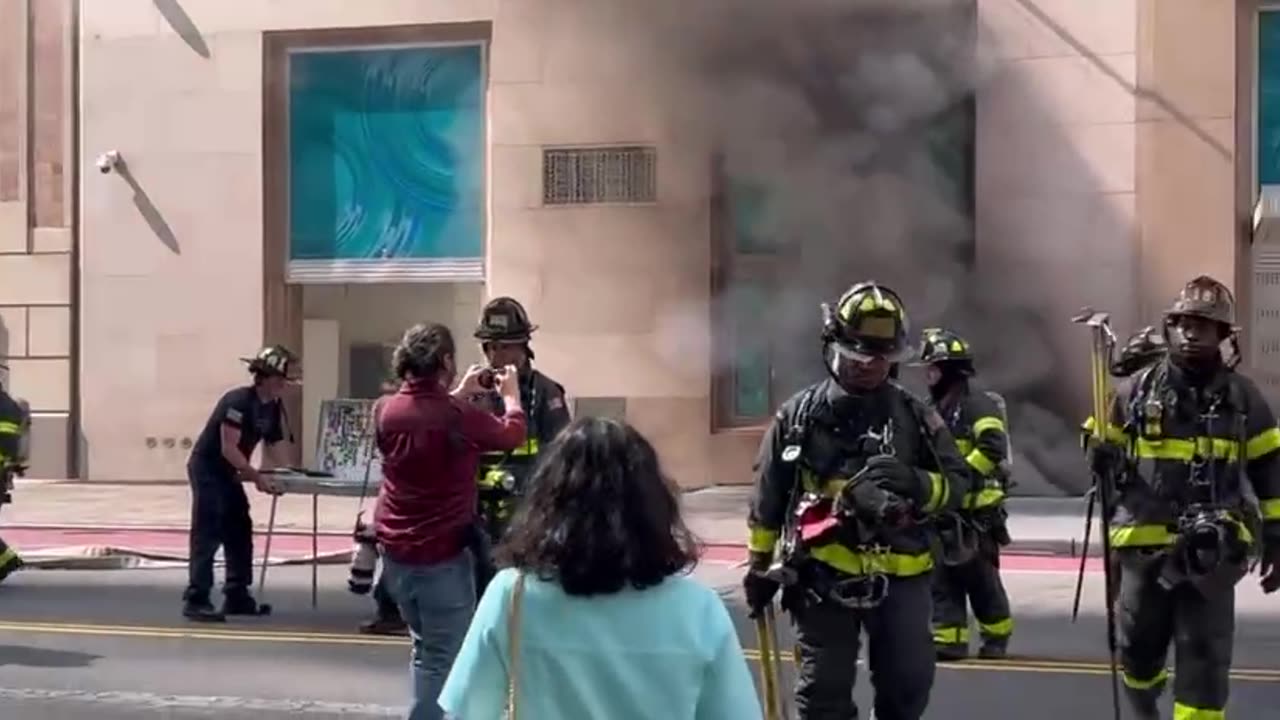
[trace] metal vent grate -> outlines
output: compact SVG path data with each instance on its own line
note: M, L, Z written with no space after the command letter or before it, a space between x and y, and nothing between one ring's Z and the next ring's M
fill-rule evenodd
M621 146L601 148L575 148L545 149L543 156L544 183L543 187L544 205L573 205L611 203L655 203L657 198L656 175L656 148L644 146Z

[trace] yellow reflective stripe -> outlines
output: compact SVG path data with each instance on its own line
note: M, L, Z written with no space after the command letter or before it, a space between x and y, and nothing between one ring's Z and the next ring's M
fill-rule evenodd
M7 421L0 421L0 434L21 434L22 429L21 424Z
M1110 532L1111 546L1116 547L1142 547L1165 546L1172 544L1175 536L1165 525L1150 524L1115 527Z
M1171 460L1189 462L1198 455L1202 458L1212 458L1221 460L1236 461L1239 457L1239 443L1233 440L1200 436L1193 439L1171 439L1151 440L1139 437L1136 442L1134 452L1137 458Z
M957 448L962 455L966 455L974 449L973 442L966 438L956 438L955 441Z
M1173 720L1225 720L1225 711L1220 709L1195 708L1179 702L1175 702L1174 707Z
M1127 687L1137 690L1149 690L1161 686L1166 683L1169 677L1169 673L1167 669L1163 669L1151 679L1140 679L1133 676L1126 672L1122 672L1122 680Z
M483 471L477 483L479 487L486 488L497 488L503 485L508 472L499 468L492 468Z
M969 628L966 626L938 626L933 631L933 640L935 644L953 645L958 644L966 644L969 640Z
M950 493L950 486L942 474L936 472L926 471L931 483L931 490L929 500L923 508L925 512L932 512L944 506L949 499Z
M996 468L996 464L989 459L980 449L974 449L965 456L965 461L982 475L990 475Z
M932 570L934 564L932 552L927 551L917 555L912 555L889 552L866 552L856 551L837 543L832 543L809 549L809 553L811 557L850 575L863 576L878 573L900 577L908 577L920 575Z
M966 494L963 507L966 509L976 509L988 507L999 503L1004 499L1006 495L1003 489L998 487L992 487L990 488L985 488L979 491Z
M1267 499L1260 502L1261 513L1263 520L1280 520L1280 499Z
M747 543L749 552L762 553L773 553L780 534L777 530L772 530L761 527L751 527Z
M976 420L973 424L972 431L975 438L979 437L985 432L992 430L1005 431L1005 424L1001 418L993 416L984 416Z
M988 637L999 638L1008 637L1012 634L1013 628L1013 618L1008 618L991 623L979 623L979 627L982 635Z
M1245 454L1246 460L1253 460L1276 450L1280 448L1280 428L1273 427L1258 434L1247 440Z
M526 456L538 454L539 448L539 444L537 438L530 438L527 442L511 452L512 456Z
M1126 436L1122 426L1110 423L1106 430L1106 439L1112 442L1121 443L1125 440ZM1082 430L1086 433L1091 435L1096 425L1095 419L1091 415L1082 425Z

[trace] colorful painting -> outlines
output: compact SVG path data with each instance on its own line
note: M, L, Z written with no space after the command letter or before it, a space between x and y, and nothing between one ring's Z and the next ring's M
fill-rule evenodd
M1259 185L1280 184L1280 12L1260 12L1258 25L1257 124L1257 177Z
M319 431L314 469L331 473L338 479L344 482L360 484L364 482L367 474L372 488L381 482L381 460L374 441L374 429L371 415L373 400L340 399L324 401L321 405Z
M484 48L478 44L298 51L289 55L290 262L351 266L442 263L482 259L485 203Z

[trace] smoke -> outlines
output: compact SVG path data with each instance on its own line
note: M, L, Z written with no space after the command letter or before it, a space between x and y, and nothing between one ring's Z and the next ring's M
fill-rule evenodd
M752 238L766 241L772 258L768 304L752 316L753 334L777 339L774 346L790 351L774 358L776 382L788 393L819 377L818 303L833 300L853 282L873 278L897 290L908 304L915 331L934 325L950 326L971 339L979 354L983 384L1006 395L1018 457L1060 490L1079 490L1083 480L1068 399L1062 397L1061 370L1044 328L1063 319L1048 317L1036 276L1019 272L1027 258L987 258L976 252L967 144L973 140L971 96L983 78L975 0L627 0L595 6L626 28L630 53L655 65L662 82L654 89L686 144L691 136L718 155L734 221ZM1046 485L1030 491L1053 492Z

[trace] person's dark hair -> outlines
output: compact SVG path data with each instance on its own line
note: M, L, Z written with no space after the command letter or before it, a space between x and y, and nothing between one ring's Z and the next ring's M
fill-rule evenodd
M544 580L557 582L570 595L582 596L615 593L629 585L639 590L659 584L667 577L692 568L697 561L698 543L681 518L678 498L671 482L664 474L653 446L631 426L607 418L583 418L573 421L543 453L528 485L531 489L495 557L503 566L520 568Z
M445 359L455 354L455 343L451 332L446 326L436 323L415 325L406 331L393 353L392 364L396 377L404 380L411 374L417 378L431 378L445 369Z

